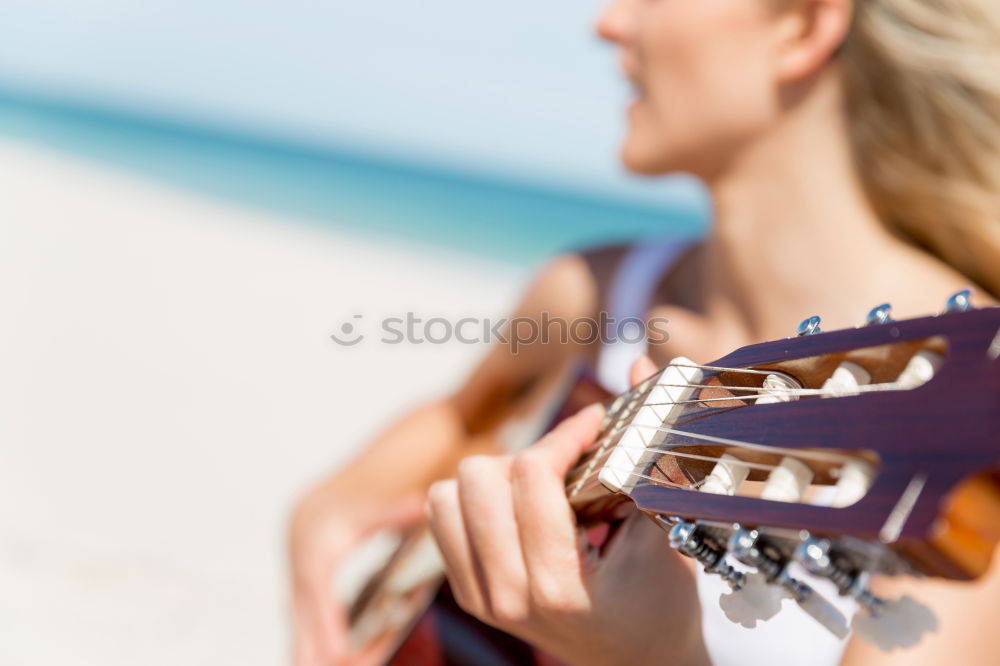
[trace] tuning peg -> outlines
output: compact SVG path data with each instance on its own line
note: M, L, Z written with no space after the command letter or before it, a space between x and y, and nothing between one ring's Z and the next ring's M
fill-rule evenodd
M745 578L744 574L725 563L726 551L717 544L714 540L699 533L698 527L695 523L676 518L672 518L659 515L654 517L658 524L668 532L669 545L683 555L693 558L703 565L705 572L718 575L729 584L732 590L737 591L741 589Z
M849 594L855 586L857 576L850 572L836 565L831 554L831 544L829 540L806 536L799 544L793 556L810 573L833 581L841 594Z
M845 638L849 631L847 620L837 608L809 585L791 576L788 572L786 564L770 557L760 545L760 534L755 530L746 530L736 526L729 540L730 554L740 561L757 569L773 587L778 587L784 595L790 596L809 615L840 639ZM750 610L735 607L737 622L749 617ZM761 608L766 608L763 601L754 598L755 604ZM731 600L728 604L736 604L738 600Z
M867 326L884 324L892 321L891 316L891 305L887 303L884 303L870 310L866 317L865 323Z
M871 593L862 583L860 572L846 568L837 562L838 558L832 551L832 543L826 539L820 539L806 535L800 542L793 556L810 573L830 580L835 584L840 594L853 596L862 608L866 609L871 615L878 615L884 601Z
M742 588L720 596L719 603L721 608L729 620L746 628L755 628L758 622L764 622L774 617L781 609L782 600L787 596L783 588L770 584L762 573L745 574Z
M806 593L797 599L799 607L835 636L842 640L848 636L849 630L847 618L828 600L810 587L806 586Z
M843 640L849 633L848 620L838 608L808 584L789 575L787 568L783 568L774 581L779 585L794 599L800 608L838 638Z
M741 562L757 569L757 573L745 574L741 589L721 596L719 602L728 619L747 628L754 628L758 622L769 620L780 611L782 599L789 595L785 587L773 584L781 572L781 565L765 555L758 547L759 533L755 530L747 530L735 525L727 545L729 554Z
M738 525L734 525L734 530L731 535L727 545L729 553L737 560L747 565L755 568L769 580L773 580L777 578L783 567L780 563L766 555L759 546L760 536L758 530L749 530L742 528Z
M851 572L836 564L835 557L831 553L831 544L828 540L808 537L801 542L794 555L810 573L830 579L842 594L853 596L865 612L855 615L854 628L865 639L886 651L899 647L910 647L918 643L923 634L937 628L937 621L931 610L908 596L892 601L882 600L861 584L861 579L856 572Z
M946 303L945 313L963 312L972 309L970 297L972 293L970 289L964 289L950 296Z
M938 629L938 622L932 611L924 605L907 595L898 600L889 602L881 601L874 608L869 608L867 613L860 613L855 616L853 624L855 631L864 639L886 652L896 648L909 648L918 644L924 633Z
M821 320L819 316L811 316L800 323L796 330L796 336L804 336L816 334L821 332L820 326Z

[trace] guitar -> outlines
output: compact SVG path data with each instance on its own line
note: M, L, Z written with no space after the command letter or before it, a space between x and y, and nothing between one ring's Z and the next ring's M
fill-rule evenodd
M885 305L873 309L860 328L821 333L817 316L802 322L795 337L744 347L704 366L680 357L627 393L610 400L601 433L566 480L567 495L582 525L602 523L624 502L630 502L662 527L671 546L729 584L719 603L730 619L749 628L776 615L787 597L837 637L846 637L853 626L810 582L827 578L839 594L856 599L855 633L887 650L915 645L937 622L931 611L912 598L880 599L867 587L870 576L928 576L959 580L976 579L988 570L1000 527L1000 308L971 309L968 291L954 295L942 315L896 322ZM461 612L443 581L433 542L423 528L409 532L385 568L364 587L351 607L352 640L364 649L364 664L534 664L556 663L517 640Z

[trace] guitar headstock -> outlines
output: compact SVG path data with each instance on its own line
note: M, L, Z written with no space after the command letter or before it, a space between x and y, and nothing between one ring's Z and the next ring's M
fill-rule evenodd
M975 579L987 570L1000 530L1000 308L971 309L965 291L953 297L942 315L897 322L890 319L888 305L873 309L861 328L821 333L817 317L804 321L795 337L741 348L705 366L680 358L613 403L597 448L570 482L571 496L585 515L585 499L597 483L621 497L627 497L669 531L672 546L727 579L736 591L754 579L781 589L836 634L848 631L834 611L792 572L804 570L833 582L840 593L855 597L872 622L855 621L856 628L883 645L905 644L910 638L890 637L871 619L894 613L914 624L931 622L912 600L892 603L874 597L866 587L867 574L913 574L958 579ZM731 616L756 612L743 607Z

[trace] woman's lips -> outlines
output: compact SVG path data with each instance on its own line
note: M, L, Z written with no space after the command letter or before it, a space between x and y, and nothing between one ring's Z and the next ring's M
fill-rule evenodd
M633 106L638 104L644 100L646 96L644 91L641 87L637 86L632 86L631 104L629 105Z
M645 99L645 92L642 86L634 79L629 79L629 83L631 84L631 101L629 105L630 109L640 104Z
M644 97L644 92L639 73L634 56L623 52L620 61L621 70L624 77L631 87L632 91L632 99L628 106L630 112L640 105Z

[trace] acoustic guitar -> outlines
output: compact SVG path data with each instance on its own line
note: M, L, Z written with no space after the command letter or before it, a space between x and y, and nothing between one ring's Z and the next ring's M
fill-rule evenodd
M582 525L602 523L624 502L630 502L663 527L668 544L729 584L720 602L728 618L750 628L775 616L786 597L839 638L853 631L884 649L911 647L937 622L932 612L911 598L879 599L867 586L871 576L928 576L959 580L975 579L987 571L1000 530L1000 308L970 309L968 291L954 295L942 315L894 322L887 304L874 309L859 328L821 333L817 316L802 322L795 337L744 347L704 366L680 357L627 393L610 400L601 434L566 480L567 495ZM352 639L364 657L356 662L407 665L557 663L525 644L468 616L458 607L443 580L434 545L424 529L408 532L386 566L362 590L351 607ZM829 579L839 593L856 599L859 611L850 623L809 581Z

